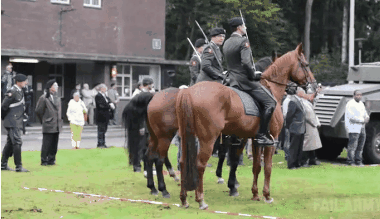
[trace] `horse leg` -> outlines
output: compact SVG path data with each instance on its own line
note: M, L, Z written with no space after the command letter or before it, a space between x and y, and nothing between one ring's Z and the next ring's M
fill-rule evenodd
M205 202L204 200L203 179L205 169L208 161L212 154L212 149L217 138L217 135L216 137L207 142L200 142L200 149L198 155L197 163L198 175L199 178L197 187L195 191L195 201L199 203L199 209L204 210L208 208L208 206Z
M230 173L228 182L228 186L230 190L229 196L235 196L233 197L239 196L237 189L239 186L239 184L236 177L236 172L239 162L240 156L243 152L244 148L244 142L243 142L238 145L232 143L237 141L236 137L232 137L233 142L228 142L229 144L229 148L230 168Z
M152 145L155 143L151 141L148 149L146 154L147 158L147 187L151 189L151 194L154 195L158 195L158 192L156 188L155 187L153 177L153 163L156 162L156 161L158 157L158 153L156 152L157 153L152 152Z
M220 143L220 139L218 138L216 142L219 144L218 157L219 158L216 173L217 178L218 176L218 182L219 184L223 184L224 183L224 179L222 177L222 170L223 164L225 160L227 149L227 145L225 143L221 144Z
M263 195L265 199L264 201L267 203L271 203L273 202L273 198L270 198L270 193L269 189L270 185L270 180L272 168L272 157L274 153L275 149L276 148L272 146L268 147L270 146L266 147L265 146L264 153L264 164L265 162L264 169L265 178L264 182Z
M176 175L174 169L173 171L172 165L169 159L167 158L169 157L165 157L164 162L167 169L169 173L170 177L172 177L177 183L179 180L179 179Z
M158 148L159 158L157 159L156 166L156 171L158 182L158 190L161 191L164 198L170 198L170 194L169 193L166 189L166 185L164 181L163 170L163 166L165 159L166 157L167 159L167 153L170 143L170 139L164 138L162 138L158 140Z
M260 199L258 195L258 186L257 188L258 177L261 170L261 161L262 147L257 146L257 144L253 143L253 151L252 149L253 157L253 166L252 170L254 177L254 179L252 189L253 196L252 200L260 201Z

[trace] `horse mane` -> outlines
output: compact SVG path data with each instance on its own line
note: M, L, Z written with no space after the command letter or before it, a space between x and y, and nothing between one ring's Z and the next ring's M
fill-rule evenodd
M263 73L262 77L264 78L268 78L268 76L276 77L277 75L278 77L281 72L282 71L278 71L278 66L280 66L284 63L290 62L290 59L292 59L293 51L291 51L283 55L277 59L269 66L268 67ZM270 72L270 76L269 74Z

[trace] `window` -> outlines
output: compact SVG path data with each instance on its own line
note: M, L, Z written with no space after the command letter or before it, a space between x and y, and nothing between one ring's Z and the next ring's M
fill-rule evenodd
M116 84L117 90L121 97L130 98L137 86L137 83L145 77L151 77L154 81L154 87L156 90L160 90L161 80L161 74L159 65L129 65L117 64L117 70L118 74L116 78Z
M89 7L101 8L101 0L84 0L84 6Z
M70 4L70 0L51 0L51 3L68 4Z

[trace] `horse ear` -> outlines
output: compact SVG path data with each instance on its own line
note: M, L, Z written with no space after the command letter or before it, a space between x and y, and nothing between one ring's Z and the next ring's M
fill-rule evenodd
M303 49L302 42L297 46L296 50L299 56L300 55L301 55L303 51Z
M274 49L272 52L272 62L273 62L277 59L276 52Z

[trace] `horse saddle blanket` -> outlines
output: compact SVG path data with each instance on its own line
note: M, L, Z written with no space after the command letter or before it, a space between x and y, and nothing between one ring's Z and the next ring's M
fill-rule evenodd
M242 91L232 87L228 87L237 93L241 100L243 104L246 116L247 115L255 116L259 117L261 115L260 112L259 108L257 105L256 101L248 94Z

